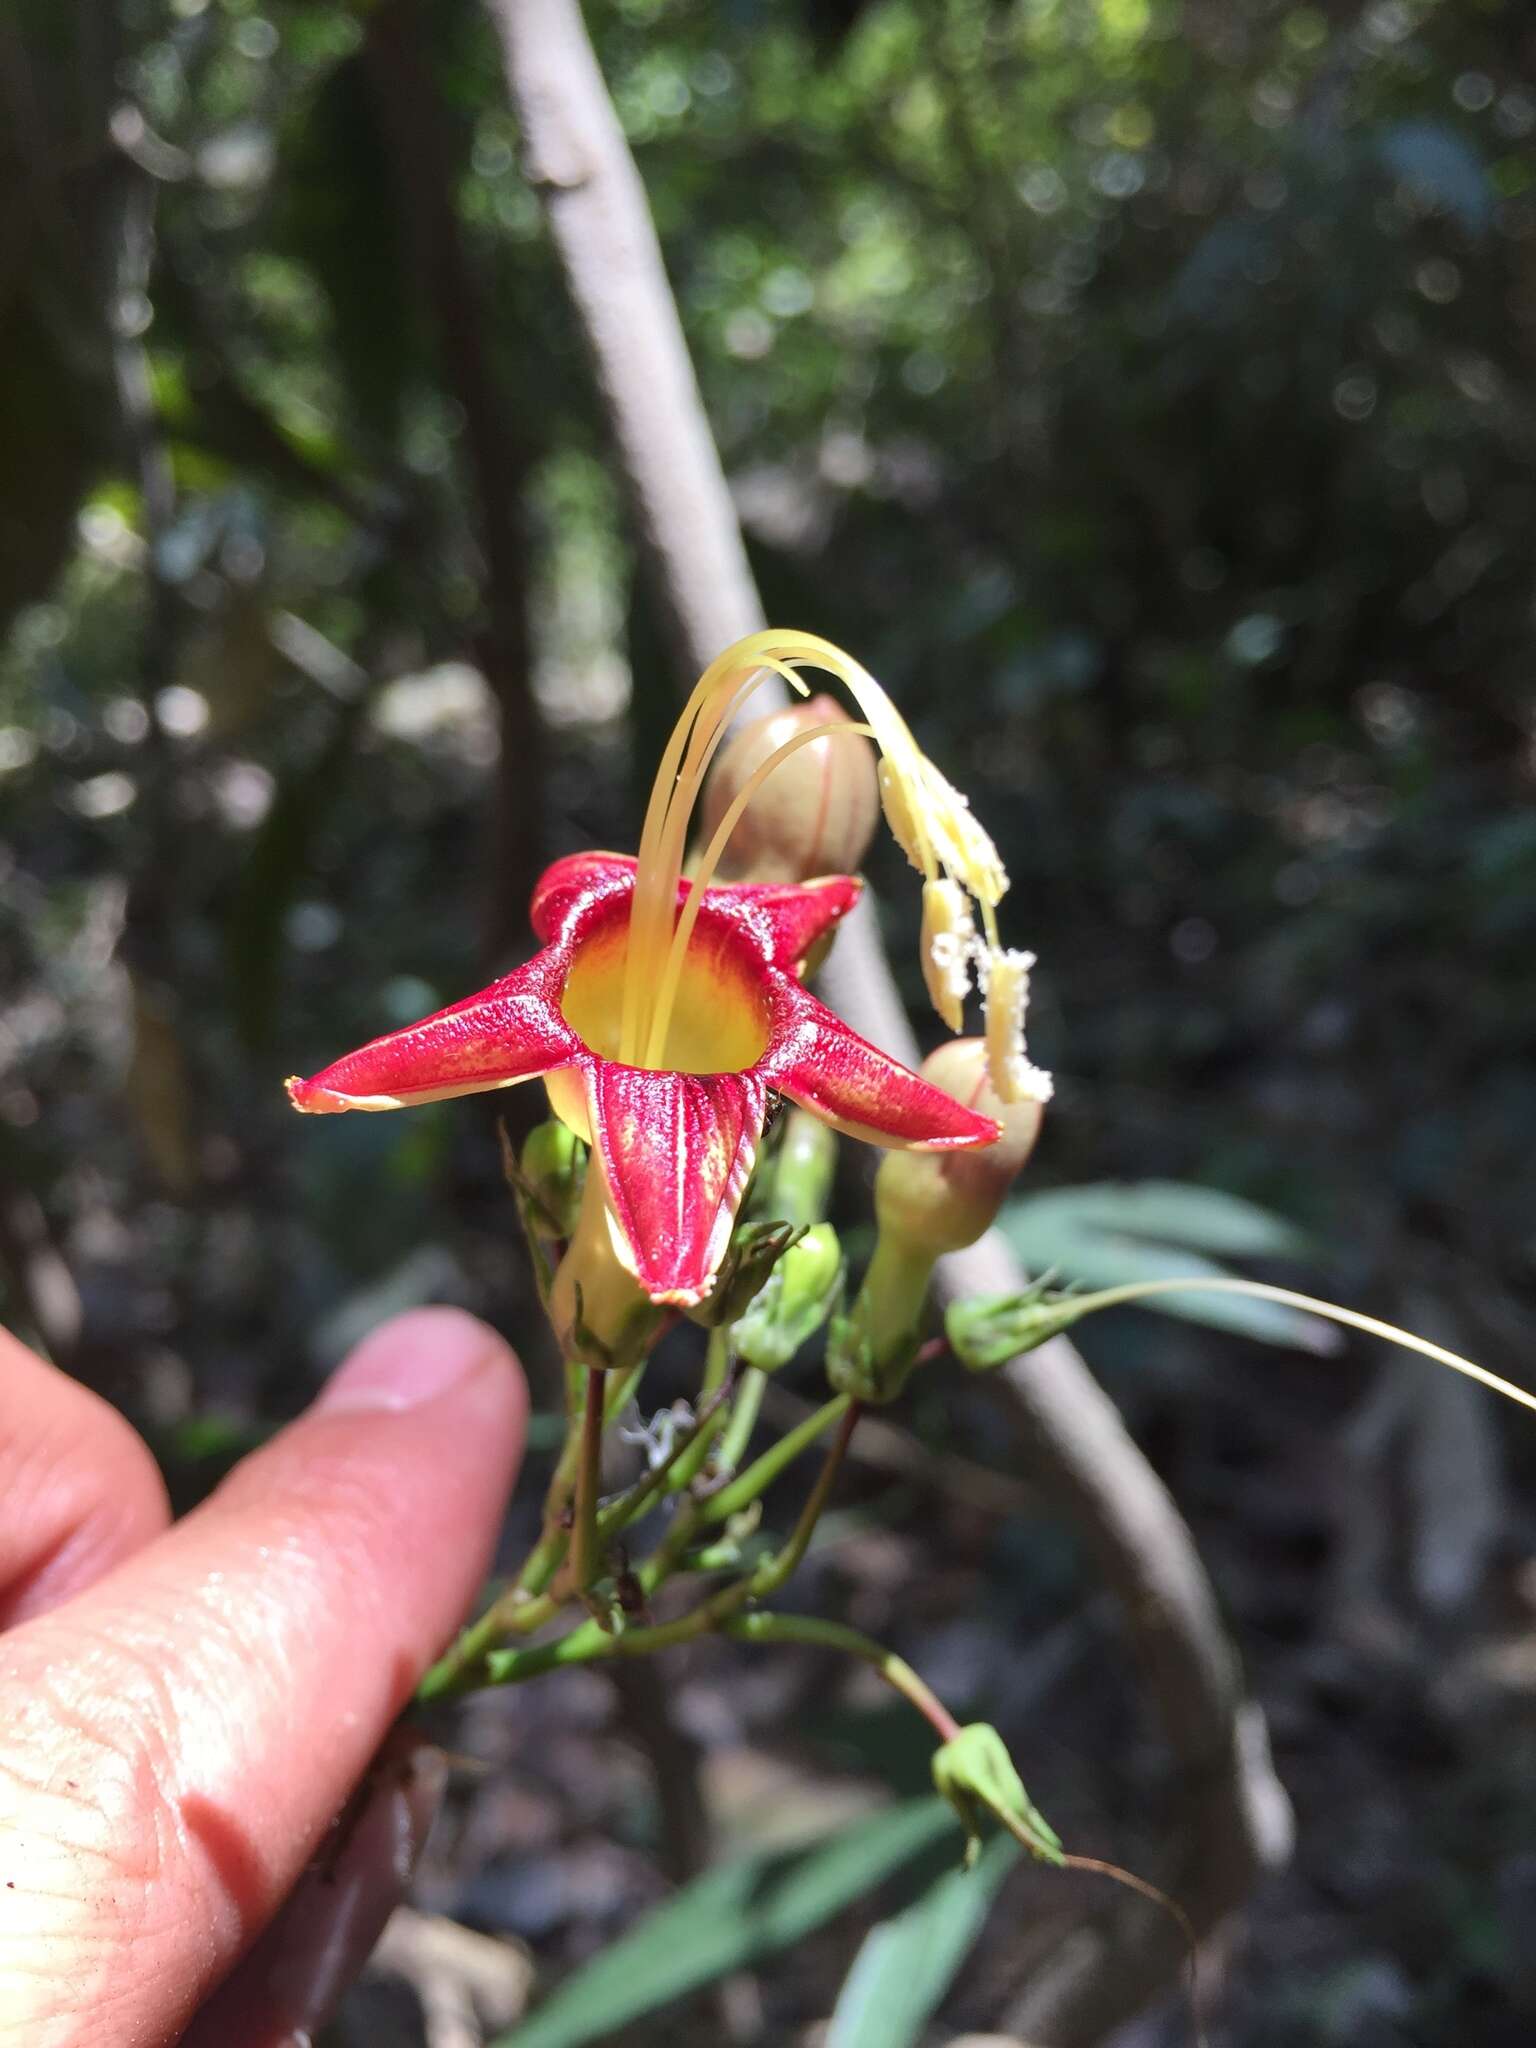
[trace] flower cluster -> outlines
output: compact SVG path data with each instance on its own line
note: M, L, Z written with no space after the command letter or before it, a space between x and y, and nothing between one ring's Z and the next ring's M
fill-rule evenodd
M941 1014L957 1029L973 960L989 1005L987 1040L992 1087L1001 1102L1044 1098L1046 1082L1023 1056L1022 1022L1029 956L1005 952L996 942L995 907L1008 883L995 849L961 797L925 757L882 688L845 654L810 635L761 633L731 649L702 678L662 758L636 858L595 852L557 861L535 888L530 917L542 950L492 986L287 1084L294 1106L308 1112L391 1109L543 1078L555 1113L595 1153L594 1195L618 1260L650 1301L693 1307L708 1295L725 1256L773 1097L801 1104L841 1132L881 1145L941 1150L992 1145L1000 1124L867 1043L809 991L805 965L857 901L861 883L844 873L791 882L714 880L735 833L772 777L812 746L828 752L873 738L881 751L880 796L888 822L925 880L924 960ZM710 840L685 876L688 827L732 718L765 673L776 672L806 696L800 667L815 663L844 682L864 718L855 724L818 705L747 764L738 754L735 792L717 803ZM843 853L874 815L859 789L862 761L851 778L822 783L813 830L823 833L830 809ZM770 813L772 848L783 866L795 816ZM976 938L971 901L985 920L986 944ZM937 927L927 906L941 905L949 922ZM600 1224L589 1217L588 1257Z

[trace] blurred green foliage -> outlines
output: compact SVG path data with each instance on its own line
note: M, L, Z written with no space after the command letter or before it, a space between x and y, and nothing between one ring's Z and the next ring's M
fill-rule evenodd
M771 614L844 638L886 678L999 834L1016 878L1014 927L1042 953L1040 1043L1066 1075L1047 1174L1210 1178L1328 1228L1371 1285L1405 1252L1487 1342L1530 1275L1533 821L1528 550L1536 299L1536 106L1519 8L1382 3L1356 10L1076 0L713 7L635 0L593 9L593 30L645 176ZM23 8L0 43L15 208L0 258L4 654L0 656L5 1156L67 1237L85 1173L181 1336L194 1335L210 1229L255 1240L224 1269L253 1344L405 1255L442 1213L443 1175L488 1179L444 1120L337 1129L303 1146L274 1081L473 981L528 873L500 859L488 812L526 802L544 851L627 836L633 789L677 683L656 640L593 401L478 8L125 0L114 10ZM497 590L473 445L487 421L463 386L442 277L421 242L436 197L449 209L524 525L524 588ZM532 688L554 747L538 788L492 772L502 700L473 666L481 623L508 602L526 611ZM80 1256L123 1318L119 1261L99 1248ZM147 1264L136 1248L147 1201L164 1238ZM401 174L403 159L437 162L440 195Z

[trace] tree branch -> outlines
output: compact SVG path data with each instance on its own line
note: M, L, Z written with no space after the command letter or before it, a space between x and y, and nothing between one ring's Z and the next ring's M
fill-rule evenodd
M485 931L488 956L497 964L520 934L523 909L546 855L542 802L544 738L532 691L525 500L530 450L510 419L484 339L489 327L453 197L452 140L436 88L419 0L388 0L367 13L365 56L397 176L397 199L448 389L463 408L465 440L483 557L485 621L477 652L498 705L500 730L499 771L490 806L495 845Z
M734 639L765 623L727 485L705 415L643 189L574 0L486 0L500 37L531 174L540 190L689 679ZM1001 1392L1039 1480L1056 1494L1091 1542L1141 1656L1186 1793L1182 1856L1168 1885L1203 1928L1240 1903L1257 1871L1286 1854L1289 1807L1270 1769L1259 1710L1246 1702L1210 1585L1181 1516L1072 1346L1060 1337L1006 1367ZM1096 1925L1067 1969L1041 1975L1024 1997L1034 2036L1063 2044L1091 2041L1138 2008L1179 1969L1178 1945L1140 1908ZM867 901L843 929L823 977L829 998L861 1033L908 1059L916 1049ZM944 1263L941 1285L948 1296L1015 1289L1022 1277L1007 1248L995 1236Z

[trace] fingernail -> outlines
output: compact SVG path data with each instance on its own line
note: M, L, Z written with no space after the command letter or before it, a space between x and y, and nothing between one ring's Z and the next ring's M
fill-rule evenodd
M270 1927L193 2026L185 2040L196 2048L209 2048L232 2040L273 2042L276 2048L309 2048L362 1968L407 1887L441 1803L447 1776L446 1758L411 1731L401 1729L390 1737L358 1794Z
M462 1383L504 1347L495 1333L477 1319L455 1308L426 1308L400 1315L376 1330L359 1345L326 1384L314 1405L317 1413L408 1411L437 1399Z
M410 1737L416 1745L404 1758L385 1752L376 1768L380 1782L354 1822L342 1818L347 1840L329 1868L322 1853L318 1868L308 1873L284 1915L286 1937L272 1964L269 1981L274 2002L300 2039L313 2035L327 2022L374 1947L388 1917L403 1896L440 1805L448 1773L443 1753Z

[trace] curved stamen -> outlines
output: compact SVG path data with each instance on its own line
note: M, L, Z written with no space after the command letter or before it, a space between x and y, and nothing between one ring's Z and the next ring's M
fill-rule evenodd
M862 733L873 739L881 755L881 801L894 834L928 885L944 880L974 899L986 945L975 947L977 970L996 969L1004 986L1014 957L1002 951L995 910L1009 883L995 847L962 796L930 762L888 695L862 665L816 634L766 630L736 643L705 670L667 744L647 809L637 869L621 1004L620 1059L631 1064L651 1064L661 1057L680 979L682 958L697 919L697 902L719 856L711 851L680 921L675 918L688 827L706 772L732 718L767 672L777 673L802 697L810 692L799 671L815 667L843 685L863 715ZM999 1024L993 1084L1006 1101L1016 1099L1023 1075L1035 1075L1022 1059L1017 1013L1005 1031ZM752 779L729 815L732 823L773 762ZM940 1014L953 1012L954 1001L946 998Z
M689 821L705 774L733 716L769 672L778 673L795 692L807 696L809 688L769 650L777 635L763 632L727 650L703 673L665 747L653 785L641 836L622 1005L621 1056L634 1063L647 1036L648 993L656 986L656 973L669 933Z
M707 889L713 878L730 837L750 801L770 774L802 747L822 738L842 735L875 738L872 727L852 722L827 722L811 727L782 744L755 770L725 812L698 865L684 909L673 934L663 974L656 996L643 1064L658 1064L671 1020L688 945Z

